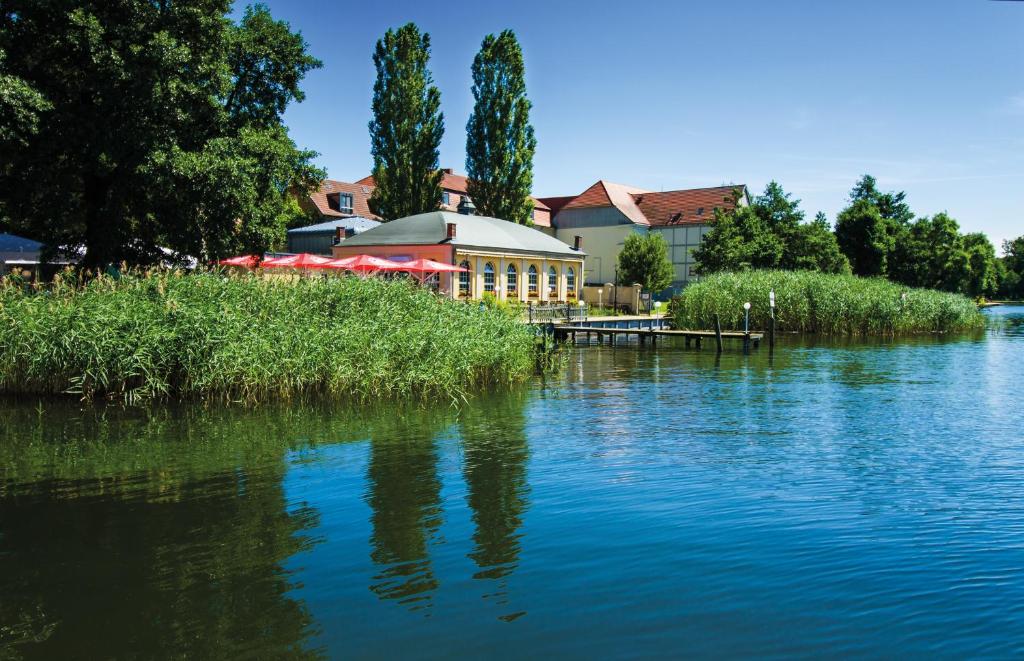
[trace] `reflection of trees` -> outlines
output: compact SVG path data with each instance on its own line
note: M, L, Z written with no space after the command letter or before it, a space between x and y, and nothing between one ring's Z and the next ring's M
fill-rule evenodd
M480 579L504 579L517 567L520 550L520 528L527 501L526 461L529 455L523 402L515 397L497 401L480 403L463 411L459 421L464 448L464 472L468 493L467 498L476 528L473 538L475 547L469 556L481 570L473 577Z
M18 486L0 494L0 653L50 658L145 658L149 657L226 658L243 656L306 657L304 645L314 626L304 604L289 597L290 582L283 563L309 543L300 533L315 523L315 514L308 509L288 510L283 484L286 444L258 436L265 427L257 420L210 420L176 415L142 421L69 418L68 425L55 425L53 416L36 428L28 415L17 421L23 434L39 434L44 444L69 433L95 439L92 449L81 449L77 462L52 468L49 476L32 481L5 470L8 487L16 477ZM210 435L244 433L249 449L235 448L211 460L181 439L205 431ZM150 464L146 449L159 456L169 446L180 453L179 460L158 466ZM138 456L134 474L123 470L129 456ZM0 445L11 439L0 432Z
M382 599L394 599L421 607L439 585L432 568L428 553L428 544L441 525L441 482L437 473L437 450L433 438L435 430L427 420L414 416L408 419L398 418L376 425L373 434L368 471L368 489L367 500L372 510L371 559L381 567L370 588Z

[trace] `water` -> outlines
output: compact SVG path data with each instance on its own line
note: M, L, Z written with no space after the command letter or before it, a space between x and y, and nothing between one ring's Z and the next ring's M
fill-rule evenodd
M463 409L349 411L320 403L265 408L170 406L147 412L79 408L56 402L0 405L0 658L467 657L827 656L1010 657L1024 655L1024 308L990 310L991 329L982 335L943 339L805 344L789 341L770 359L764 349L748 357L679 348L590 347L573 352L564 374L509 394L482 399Z

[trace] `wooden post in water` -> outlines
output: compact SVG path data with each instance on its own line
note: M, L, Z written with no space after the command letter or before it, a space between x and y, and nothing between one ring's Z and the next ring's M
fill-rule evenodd
M774 315L771 315L769 321L769 334L768 338L769 342L769 349L770 353L774 351L775 343L775 319Z
M716 343L717 353L722 353L723 349L722 333L721 329L720 318L718 314L714 315L716 338Z

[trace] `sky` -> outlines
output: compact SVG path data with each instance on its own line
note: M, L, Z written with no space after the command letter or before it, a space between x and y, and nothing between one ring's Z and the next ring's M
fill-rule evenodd
M337 0L264 0L273 14L301 32L324 66L305 79L306 101L291 106L284 117L297 144L321 153L317 160L333 180L354 181L371 172L368 129L374 72L371 55L375 43L387 29L412 21L432 36L431 71L441 92L446 131L441 147L441 166L465 172L465 125L472 108L470 65L484 35L512 28L524 49L532 120L538 142L534 163L535 196L576 195L601 178L655 191L744 183L756 194L773 178L801 201L808 218L823 210L833 222L855 181L866 172L876 177L882 190L903 190L918 216L947 211L968 231L983 231L999 246L1003 239L1024 235L1024 2L981 0L798 1L780 0L585 2L517 0L502 2L345 2Z

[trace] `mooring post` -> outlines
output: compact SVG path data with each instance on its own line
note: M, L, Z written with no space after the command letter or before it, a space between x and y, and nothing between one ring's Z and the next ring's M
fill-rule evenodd
M722 333L721 328L720 318L718 314L715 314L714 316L716 339L716 343L717 353L722 353L723 349Z
M749 331L744 333L743 342L743 348L744 354L749 354L751 337Z
M775 318L773 314L769 320L769 351L772 352L774 351L775 343Z

